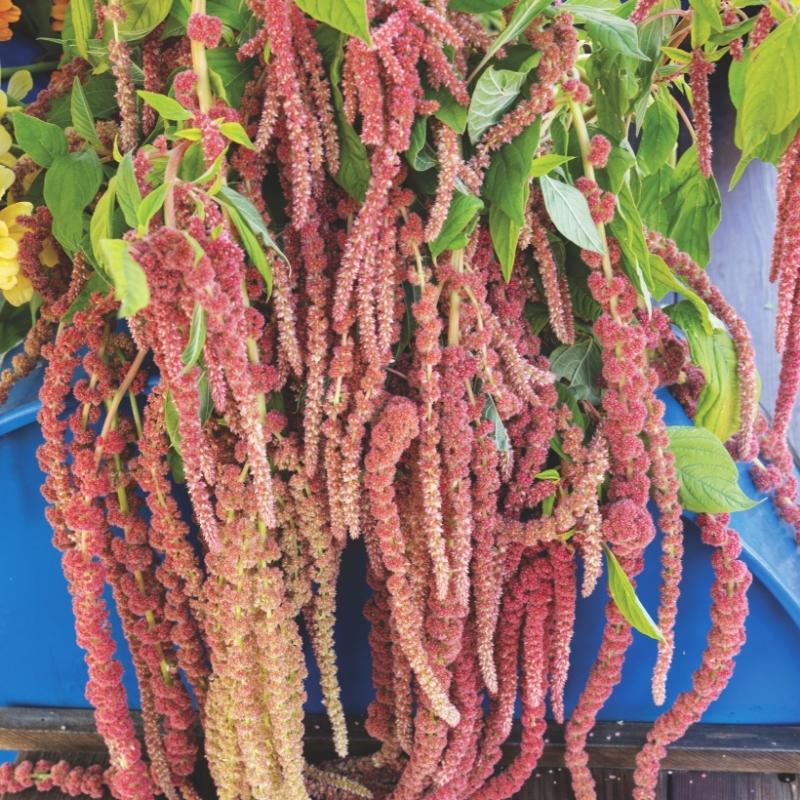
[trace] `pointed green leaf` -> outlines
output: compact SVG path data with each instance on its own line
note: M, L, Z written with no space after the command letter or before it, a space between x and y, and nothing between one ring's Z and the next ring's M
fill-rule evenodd
M480 62L470 75L470 80L483 69L483 68L499 50L516 39L528 26L532 20L550 4L550 0L521 0L517 5L506 27L492 42Z
M756 506L757 502L746 496L738 484L738 473L735 463L721 441L711 431L691 426L669 426L668 431L670 442L669 450L673 453L680 483L679 498L685 510L706 513L724 513L747 510Z
M430 252L436 259L443 251L459 249L466 246L468 238L477 223L477 216L483 207L483 202L475 196L456 191L453 197L446 220L439 235L429 245Z
M501 418L495 402L492 396L487 393L484 409L482 414L482 418L489 421L493 424L493 431L492 436L496 447L499 452L508 453L512 450L510 439L505 426Z
M231 141L244 147L251 150L255 150L255 146L242 125L237 122L225 122L220 125L220 132Z
M490 66L480 77L473 91L467 115L467 127L470 139L473 144L479 141L484 132L498 121L519 95L521 88L527 77L526 73L494 68Z
M138 213L142 200L140 191L136 177L131 154L126 154L119 166L117 177L117 199L128 227L136 228L138 224Z
M497 206L520 226L525 225L525 210L529 196L530 184L529 171L539 140L540 121L538 120L526 128L517 136L498 150L494 155L484 181L483 192L484 196L492 205Z
M529 172L530 178L538 178L549 173L558 167L574 159L572 156L562 155L553 153L540 156L533 159Z
M577 20L584 23L587 32L594 43L601 46L610 51L642 60L648 60L647 56L642 52L639 46L637 27L628 20L597 7L567 3L563 10L574 14Z
M63 131L57 126L20 112L13 115L14 137L16 142L39 166L47 168L59 157L67 154L67 140Z
M184 374L190 371L197 363L202 355L206 337L206 315L204 309L200 304L196 303L194 307L190 329L188 342L182 354L182 362L184 365Z
M228 186L222 186L218 195L227 207L236 209L253 234L262 241L264 245L273 250L288 263L288 259L271 236L261 214L248 198Z
M747 69L742 104L736 127L736 142L745 156L752 155L757 147L771 134L779 134L800 114L800 15L793 14L782 22L759 46L751 55Z
M103 256L103 263L115 287L115 294L121 305L119 312L120 317L130 317L149 304L150 296L149 289L144 271L140 265L131 255L128 242L118 239L105 239L100 241L100 250Z
M500 264L502 274L506 281L510 280L516 258L517 246L521 231L521 226L509 217L499 207L492 205L489 212L489 228L494 250Z
M608 589L613 600L622 615L631 626L646 636L658 640L663 640L663 636L659 628L637 596L634 588L628 576L609 547L604 545L608 569Z
M146 234L150 223L154 216L160 211L164 204L168 193L173 188L167 184L162 184L152 191L144 198L139 206L137 213L137 223L139 235Z
M100 245L101 240L113 238L113 221L117 178L113 177L109 182L106 192L101 196L96 205L90 223L90 240L95 259L101 262Z
M79 78L77 76L73 82L73 88L71 94L71 115L73 128L82 136L84 140L93 145L98 146L100 142L95 129L94 118L92 112L85 95Z
M679 127L676 108L671 100L668 89L660 87L657 93L655 102L649 106L645 114L642 129L642 134L637 154L637 161L645 174L651 174L655 172L668 161L674 152L677 144Z
M562 235L580 247L594 252L603 253L604 247L597 228L592 219L587 200L579 190L573 186L543 175L539 180L547 212L553 223Z
M73 252L81 246L84 228L83 211L95 198L103 179L103 173L98 156L92 149L80 152L59 156L47 171L44 181L44 199L53 216L53 232L58 240L68 251Z
M360 38L368 44L371 44L367 6L366 0L295 0L297 6L303 11L318 21L323 22L346 34Z
M193 114L182 106L177 100L166 95L144 90L140 90L136 93L144 102L155 110L163 119L171 121L186 121L192 118Z

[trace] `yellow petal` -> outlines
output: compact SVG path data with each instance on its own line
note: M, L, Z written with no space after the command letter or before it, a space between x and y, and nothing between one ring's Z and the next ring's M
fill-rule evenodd
M8 99L5 91L0 90L0 116L5 115L8 107Z
M8 226L4 221L0 220L0 238L4 238L9 236L9 230Z
M9 237L0 237L0 259L7 259L9 260L16 259L19 251L18 243L13 239Z
M4 196L6 192L15 182L15 175L13 171L4 166L0 166L0 199Z
M14 276L18 274L20 270L20 265L16 258L8 259L0 258L0 277L5 277Z
M12 203L0 211L0 221L4 222L11 230L19 217L32 215L33 205L29 202L21 202Z
M51 268L59 264L60 260L59 254L52 240L48 239L45 243L44 247L41 252L39 258L41 263L45 266Z
M4 276L0 275L0 290L9 290L15 287L17 283L18 279L17 275Z
M3 294L8 302L12 305L17 306L21 306L31 301L34 292L32 285L28 279L24 276L20 276L16 286L9 290L4 290Z
M27 70L19 70L10 77L7 87L7 94L14 99L22 101L33 88L33 79L31 73Z
M0 126L0 155L4 155L8 153L13 143L12 137L6 129L5 127Z
M13 168L17 163L17 159L10 153L4 153L0 155L0 164L9 168Z

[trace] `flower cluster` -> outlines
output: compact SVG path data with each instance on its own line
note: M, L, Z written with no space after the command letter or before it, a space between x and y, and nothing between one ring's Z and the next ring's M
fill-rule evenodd
M773 278L781 286L777 341L784 354L778 410L766 432L759 427L754 355L746 328L700 267L662 234L639 231L635 207L654 182L613 123L613 85L593 28L558 5L531 19L509 11L506 46L496 53L494 22L437 0L369 0L345 27L293 0L250 0L216 18L204 0L150 28L113 0L94 4L95 36L80 59L65 57L46 90L22 113L46 121L54 142L18 157L9 133L0 125L0 186L10 197L0 216L0 288L10 305L31 304L35 324L0 382L0 401L41 356L48 363L41 395L43 492L73 603L77 636L88 666L87 694L111 756L108 770L28 763L0 769L0 790L47 789L132 800L196 798L193 770L204 755L220 799L293 800L393 797L397 800L502 800L520 791L542 755L547 704L562 723L578 596L598 590L605 555L635 588L657 521L662 531L660 633L652 695L662 704L673 651L684 537L678 476L657 388L669 387L691 408L715 376L703 374L669 316L649 301L664 286L646 260L674 274L676 287L725 325L736 347L740 427L725 445L738 458L755 459L758 484L773 491L785 517L800 523L786 431L800 380L799 254L800 140L796 135L780 166ZM637 800L649 800L663 752L722 690L741 642L748 578L726 519L700 515L702 538L714 548L713 631L693 688L657 721L637 764ZM350 759L335 639L340 560L357 537L366 552L373 695L365 728L381 747L371 759ZM642 90L622 121L670 88L692 94L700 172L712 180L708 76L720 52L711 43L676 61L692 10L653 11L651 0L638 0L630 20L649 24L659 63L626 76ZM633 637L630 618L611 596L596 662L566 728L566 759L577 800L595 800L586 744L601 707L618 681ZM307 765L303 749L307 659L313 659L339 762L324 768ZM48 173L57 161L97 163L98 190L71 219L54 212ZM132 722L109 620L112 603L129 649L141 697L142 736ZM476 95L490 77L509 81L502 111L475 137ZM98 110L90 89L104 67L114 77L116 108ZM752 48L770 36L776 20L762 10L748 41ZM511 762L501 763L519 707L520 747ZM723 25L736 27L741 12L725 2ZM56 123L67 106L74 116L61 141ZM54 27L64 20L67 1L52 7ZM84 118L79 83L97 120ZM18 12L0 1L0 22Z

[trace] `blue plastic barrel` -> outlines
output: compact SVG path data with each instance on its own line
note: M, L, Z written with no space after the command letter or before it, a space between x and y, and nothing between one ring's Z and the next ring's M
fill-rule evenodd
M0 475L2 479L2 533L0 540L0 634L7 656L0 660L0 706L18 705L83 707L86 672L82 653L75 643L69 599L44 512L45 504L38 490L43 480L34 453L42 439L35 418L38 407L36 396L41 377L38 372L18 386L0 416ZM777 517L768 500L752 510L733 515L733 524L742 536L747 561L756 576L749 597L748 641L738 659L736 672L728 688L706 715L706 722L745 723L800 723L800 685L796 678L800 655L800 561L791 530ZM366 623L361 612L368 593L364 578L365 559L359 542L349 546L340 583L340 608L337 634L344 704L349 713L363 712L372 695ZM676 653L668 684L668 702L691 685L691 674L699 663L709 625L710 549L701 543L695 526L687 521L685 570L676 636ZM600 716L606 720L651 721L659 713L650 696L650 678L656 652L655 642L637 633L624 670L623 681ZM605 591L601 588L579 606L567 700L569 707L575 702L594 659L604 620ZM639 583L639 597L653 613L657 607L660 578L658 543L654 541L648 553L647 567ZM124 641L119 637L130 701L134 706L139 698ZM315 670L310 663L308 711L322 712ZM665 394L669 424L689 424L680 407ZM757 496L744 469L741 484L750 495Z

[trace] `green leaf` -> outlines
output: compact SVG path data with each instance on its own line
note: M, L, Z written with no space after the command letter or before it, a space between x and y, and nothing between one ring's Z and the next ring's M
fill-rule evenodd
M525 225L525 209L529 195L529 176L530 166L539 141L540 120L536 120L517 136L498 150L493 157L485 178L483 189L484 197L493 205L499 208L520 226Z
M57 158L67 154L67 140L63 131L57 126L28 115L24 113L15 113L13 119L15 140L25 153L31 157L38 165L45 168L50 167Z
M642 129L642 134L637 154L637 160L640 167L645 174L651 174L655 172L668 161L674 152L677 144L679 127L676 109L670 98L669 91L664 87L659 87L655 102L649 106L645 114Z
M365 146L344 113L344 102L340 87L344 54L344 35L330 26L320 24L314 33L317 43L330 76L331 92L339 134L340 148L340 168L334 180L352 197L363 203L371 174L369 157Z
M717 0L688 0L693 11L692 20L691 40L692 48L699 47L709 40L712 33L719 33L723 31L723 25L720 15L720 7Z
M477 66L470 75L470 80L483 69L483 68L496 53L507 44L513 42L528 26L532 20L550 4L550 0L521 0L516 7L508 24L504 29L494 40Z
M663 635L653 619L639 599L630 580L614 554L608 546L604 545L608 569L608 589L613 600L622 615L630 625L644 635L657 640L663 640Z
M415 171L422 172L426 171L435 166L437 162L435 155L427 144L428 116L421 116L416 119L412 129L410 143L409 147L405 154L406 159L409 164Z
M125 40L138 40L151 32L167 18L171 9L173 0L121 0L121 4L124 15L123 21L119 23L119 30Z
M323 22L343 33L360 38L368 44L371 44L366 0L295 0L296 5L303 11L318 21Z
M168 193L172 187L168 184L161 184L144 198L139 206L137 213L137 224L139 235L145 235L154 216L160 211L164 204Z
M617 214L608 226L608 230L617 240L622 252L624 269L636 288L649 304L649 288L652 282L649 266L650 255L643 233L643 222L640 215L628 184L624 184L619 188Z
M719 439L712 433L702 428L690 426L671 426L667 428L670 440L669 450L675 455L675 463L680 483L679 498L685 510L706 513L724 513L747 510L756 506L757 502L746 496L738 484L738 473L735 463Z
M140 265L131 255L128 242L120 239L105 239L100 241L100 251L103 257L103 264L112 280L115 290L115 294L121 305L118 316L125 318L133 315L149 304L150 298L149 289L144 271Z
M73 252L79 248L83 235L83 211L95 197L103 179L103 173L98 156L92 149L80 152L59 156L47 171L44 183L44 199L53 216L53 232L57 239L68 251Z
M90 241L95 259L99 262L101 261L100 240L113 238L113 224L117 178L112 177L105 193L101 196L96 205L90 221Z
M263 244L274 251L288 263L288 259L271 236L261 214L251 201L243 195L228 186L222 186L219 191L219 196L228 208L235 208L239 213L244 221L256 237L261 239Z
M244 147L251 150L255 150L255 146L242 125L237 122L225 122L220 125L220 132L231 141Z
M661 300L669 292L676 292L682 295L695 309L699 316L699 321L707 334L711 334L714 328L711 313L705 301L679 278L660 256L650 253L649 260L651 281L650 288L657 300Z
M594 337L586 337L579 339L574 345L562 345L553 350L550 356L550 368L553 373L565 380L573 392L576 399L596 402L599 398L597 385L602 367L601 351Z
M667 235L674 239L680 248L689 254L702 266L707 265L710 258L710 239L721 219L721 200L717 184L713 177L705 178L700 171L694 145L684 153L674 171L672 181L672 201L673 213Z
M166 392L164 396L164 407L165 427L172 447L179 455L181 446L180 431L180 423L179 414L173 398L171 392Z
M253 66L250 60L241 61L237 58L235 50L229 47L219 47L207 51L207 59L210 71L218 78L215 88L217 94L233 108L239 108L247 83L252 79L253 71ZM209 4L209 14L215 13Z
M511 0L449 0L448 7L451 11L459 11L467 13L484 13L499 10L510 4Z
M592 219L587 200L579 190L573 186L543 175L539 180L547 212L553 223L562 235L580 247L594 252L603 253L604 247L596 226Z
M186 109L176 100L166 95L143 90L139 90L137 93L142 100L156 111L163 119L171 121L186 121L192 118L192 113Z
M741 110L737 118L735 140L745 156L751 155L760 144L771 134L778 134L800 114L800 15L793 14L781 23L759 46L751 55L747 71Z
M750 48L745 48L740 59L731 61L728 72L728 83L730 98L735 108L740 110L746 88L746 77L751 57L754 51Z
M32 325L31 314L27 305L16 307L0 299L0 364L5 354L22 342Z
M72 124L75 130L82 136L84 140L93 145L98 146L100 142L95 129L94 119L92 112L82 88L80 80L77 76L73 82L73 87L71 95L71 112Z
M671 320L684 332L689 348L692 361L702 369L705 380L699 396L693 424L711 431L720 441L724 442L740 430L740 402L741 394L737 366L737 353L735 345L729 334L719 326L708 330L704 328L700 314L690 303L683 301L666 308Z
M253 264L264 279L267 291L267 298L271 295L273 283L272 268L261 245L250 227L236 208L232 206L227 206L227 212L238 232L245 251Z
M538 178L549 173L558 167L573 160L573 156L561 155L553 153L536 157L532 160L529 175L530 178Z
M206 314L201 304L195 303L192 316L188 342L182 354L182 362L184 365L184 374L189 372L197 363L202 355L206 337Z
M527 77L526 73L494 68L490 66L481 75L473 91L467 115L467 127L470 139L473 144L477 143L485 131L496 123L519 95L521 88Z
M69 3L67 13L75 39L75 48L78 54L85 60L89 61L89 53L88 44L95 31L95 9L93 0L75 0Z
M108 119L114 116L118 110L117 102L115 96L115 81L112 74L108 72L100 75L91 76L82 86L82 91L90 109L91 115L94 119ZM64 128L72 124L72 90L67 96L56 99L52 104L47 116L47 121Z
M476 196L456 191L451 202L447 217L440 233L429 245L429 250L435 259L444 251L460 249L466 246L469 237L477 223L477 216L483 208L483 202Z
M459 103L447 89L443 88L437 89L427 89L425 98L435 100L439 103L439 107L434 113L435 117L458 133L463 134L466 129L467 121L467 109Z
M130 228L136 228L138 224L138 213L142 200L140 191L136 177L131 154L126 154L119 166L117 177L117 199L126 222Z
M484 409L482 413L482 418L493 423L493 430L492 437L496 447L499 452L508 453L512 450L510 439L504 424L500 416L494 400L492 396L487 393Z
M489 229L494 249L501 267L502 275L506 281L510 280L516 258L517 246L521 231L521 226L505 214L499 207L492 205L489 211Z
M615 52L638 59L648 60L647 56L640 50L637 27L629 21L602 9L586 5L574 5L570 3L564 6L564 10L574 14L578 21L583 21L587 32L595 44L603 47L610 51Z

